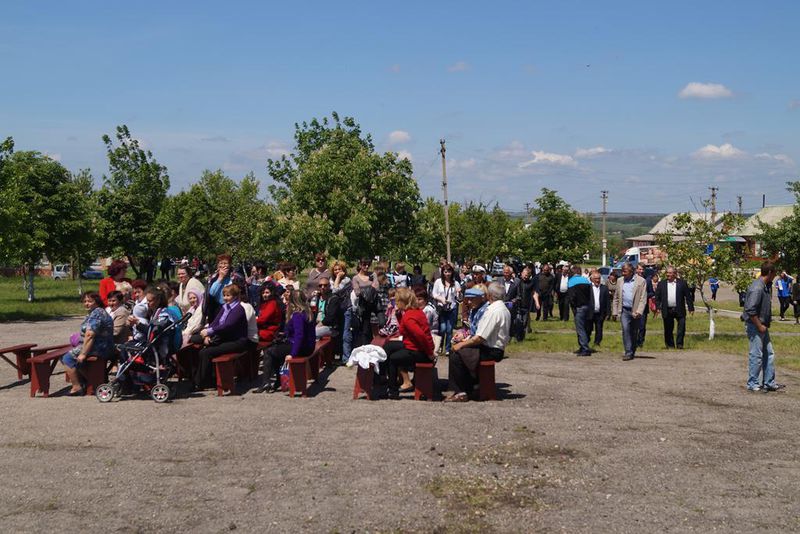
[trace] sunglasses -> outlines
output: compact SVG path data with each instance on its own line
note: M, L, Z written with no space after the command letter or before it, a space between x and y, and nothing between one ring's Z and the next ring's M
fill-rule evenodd
M330 284L318 284L318 287L330 287Z

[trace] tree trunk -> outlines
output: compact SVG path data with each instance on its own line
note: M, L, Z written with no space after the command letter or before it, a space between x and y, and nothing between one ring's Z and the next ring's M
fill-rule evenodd
M138 268L136 266L133 257L129 255L125 255L128 261L130 266L133 270L135 274L136 278L141 278L140 272Z
M715 311L711 304L708 300L703 290L703 281L699 285L700 294L707 311L709 319L709 340L713 340L715 337L715 328L714 313Z
M35 298L34 287L34 282L35 268L30 268L28 271L28 302L34 302Z

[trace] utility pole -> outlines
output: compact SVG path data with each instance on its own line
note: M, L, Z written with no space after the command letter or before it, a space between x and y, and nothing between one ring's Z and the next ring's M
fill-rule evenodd
M526 213L526 224L530 224L530 203L528 202L525 203Z
M606 220L607 212L608 190L601 190L602 208L602 265L605 266L607 265L607 235Z
M738 197L737 195L738 213L741 217L743 214L743 198L740 194Z
M440 143L441 148L440 150L442 161L442 182L444 206L445 233L446 241L446 254L447 262L451 263L450 227L449 222L449 208L447 190L446 159L446 153L445 140L441 138Z
M720 188L713 186L708 188L711 190L711 220L712 224L716 224L716 218L717 214L716 203L717 193Z

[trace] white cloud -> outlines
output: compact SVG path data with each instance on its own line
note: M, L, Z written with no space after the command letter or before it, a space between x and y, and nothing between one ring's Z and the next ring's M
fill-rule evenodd
M398 159L402 160L403 159L407 159L412 162L413 162L413 157L411 153L409 151L405 150L401 150L397 151Z
M520 169L533 165L545 164L559 166L576 166L577 164L572 156L546 152L542 151L532 151L531 153L534 157L533 159L519 164Z
M399 130L395 130L390 133L388 137L389 144L394 145L407 143L411 140L411 136L407 131Z
M451 159L448 163L450 167L454 168L467 169L471 169L475 168L478 162L475 158L469 158L464 160L459 160Z
M685 99L707 99L728 98L733 96L732 91L722 84L712 83L690 82L678 93L678 97Z
M726 143L719 146L709 144L699 149L692 154L694 158L705 159L721 159L740 158L746 155L747 153L739 149L728 143Z
M575 158L589 158L593 157L598 156L612 152L612 150L605 148L601 146L590 148L578 148L575 153Z
M506 147L500 149L495 152L496 158L502 160L515 159L527 157L529 153L528 152L520 141L514 140Z
M471 67L467 62L463 61L458 61L447 68L448 72L463 72L469 70Z
M794 161L788 156L784 154L759 153L755 155L755 158L765 160L771 160L779 162L786 165L794 166Z

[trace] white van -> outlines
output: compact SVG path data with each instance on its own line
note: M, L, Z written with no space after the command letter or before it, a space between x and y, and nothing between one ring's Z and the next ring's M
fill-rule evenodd
M69 268L70 269L69 264L58 264L53 266L52 270L51 275L54 280L66 280L70 278Z

